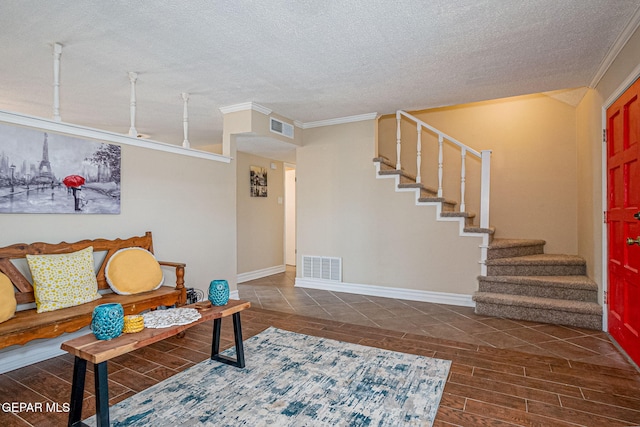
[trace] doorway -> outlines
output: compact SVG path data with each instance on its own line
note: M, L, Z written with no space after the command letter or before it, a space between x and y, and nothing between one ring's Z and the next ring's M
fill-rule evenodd
M607 179L608 275L608 308L607 313L608 331L634 362L640 365L640 98L640 79L635 81L606 111L607 142L606 148L607 164Z
M285 164L285 264L291 266L296 266L296 202L295 198L296 194L296 173L295 166L290 164Z

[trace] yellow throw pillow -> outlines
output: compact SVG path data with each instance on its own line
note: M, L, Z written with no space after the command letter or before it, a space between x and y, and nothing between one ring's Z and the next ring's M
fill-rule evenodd
M164 281L164 274L158 262L152 253L142 248L136 247L132 247L119 250L109 259L105 271L106 281L114 292L121 295L130 295L154 290L160 287Z
M4 274L0 272L0 323L5 321L14 317L17 305L15 294L14 286L8 277Z
M41 255L25 255L32 275L37 312L40 313L78 305L101 298L94 269L93 246L76 252L67 254Z

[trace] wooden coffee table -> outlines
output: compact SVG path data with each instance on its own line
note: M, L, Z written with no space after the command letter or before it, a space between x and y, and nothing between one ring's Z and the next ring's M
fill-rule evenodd
M240 317L240 312L250 307L250 302L239 300L229 300L228 305L199 310L201 318L189 324L157 329L147 328L138 333L124 334L112 340L97 340L93 334L88 334L62 343L61 348L75 356L73 378L70 402L69 426L84 426L81 420L84 388L87 362L91 362L95 365L94 370L96 397L96 418L98 427L109 427L108 377L107 362L113 358L181 333L191 327L210 320L214 321L212 344L211 359L241 368L245 367L244 353ZM236 358L233 359L219 354L221 326L221 318L232 316L233 320ZM195 305L187 305L182 308L196 308Z

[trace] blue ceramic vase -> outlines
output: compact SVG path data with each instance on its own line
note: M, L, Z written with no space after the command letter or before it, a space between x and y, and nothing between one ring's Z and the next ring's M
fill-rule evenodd
M122 305L118 303L109 303L96 306L93 311L91 326L92 331L98 340L109 340L117 337L121 335L124 327L124 311Z
M208 297L212 304L216 306L222 306L226 305L229 299L230 292L228 282L225 280L214 280L210 282Z

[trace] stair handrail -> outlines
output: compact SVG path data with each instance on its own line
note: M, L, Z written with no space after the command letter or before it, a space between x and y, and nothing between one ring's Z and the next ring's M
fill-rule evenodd
M490 166L491 150L486 150L478 151L472 148L410 114L402 110L397 110L396 115L397 124L396 165L396 170L401 171L401 120L403 116L416 123L417 137L417 157L416 161L417 165L416 183L421 183L421 173L422 129L427 129L438 136L438 143L439 147L438 154L438 197L442 197L443 165L443 144L445 140L452 143L460 148L461 152L460 203L460 211L464 212L466 208L465 202L466 180L466 156L468 152L481 160L481 184L480 207L480 228L489 229L490 187Z

